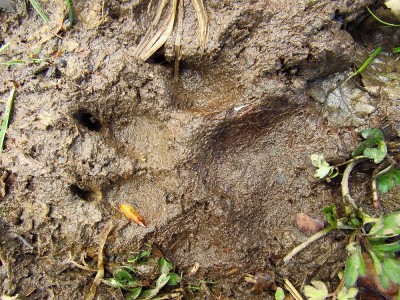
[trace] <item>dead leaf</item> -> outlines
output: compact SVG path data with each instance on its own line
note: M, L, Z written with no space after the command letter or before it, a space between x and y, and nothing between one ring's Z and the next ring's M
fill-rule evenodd
M382 285L378 276L376 273L375 267L372 258L367 254L363 251L362 255L366 268L366 277L358 277L357 285L360 290L359 295L361 295L362 299L386 299L397 300L398 286L391 282L389 286L389 289L385 289Z
M120 204L119 207L120 211L130 220L141 226L146 227L146 224L144 218L137 213L137 212L131 205L127 204Z
M296 216L295 221L298 228L301 232L307 235L316 233L322 229L323 229L324 225L322 221L312 218L304 213L298 213Z

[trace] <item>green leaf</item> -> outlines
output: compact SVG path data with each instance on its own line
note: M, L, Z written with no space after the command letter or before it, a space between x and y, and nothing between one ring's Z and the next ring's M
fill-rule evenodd
M360 261L357 253L352 253L347 259L345 265L344 275L345 277L345 286L348 288L353 286L356 282L358 278L359 273Z
M278 287L275 293L275 300L284 300L285 298L285 294L282 288Z
M361 252L361 248L359 248L359 252L358 252L360 264L359 265L359 275L361 275L363 277L367 276L366 275L366 266L363 258Z
M330 225L336 225L337 223L337 216L336 207L333 203L332 205L323 208L322 213L324 214L325 218Z
M377 143L377 148L366 148L363 153L364 155L370 159L373 159L375 164L379 164L385 158L387 154L387 147L385 143L386 142L381 141Z
M365 140L353 151L352 156L364 155L371 159L373 159L376 164L381 162L385 158L387 153L387 149L386 145L384 141L384 136L381 130L374 128L370 129L366 129L361 131L361 135Z
M127 260L128 263L142 262L143 259L149 257L151 254L151 250L144 250L146 251L142 251L135 257Z
M134 268L131 266L125 265L120 268L122 268L127 270L133 273L138 273L138 271Z
M359 275L364 276L366 275L366 267L361 253L361 249L360 245L354 243L350 243L345 249L352 254L347 258L345 265L344 275L345 279L345 285L348 289L355 284L359 276Z
M386 254L393 254L394 256L395 252L396 252L400 251L400 242L386 243L384 241L381 241L377 242L370 242L370 249L376 253L380 256L384 256Z
M107 278L109 279L105 279L105 282L109 285L115 288L120 288L124 289L124 285L122 284L118 281L113 278Z
M304 295L310 300L323 300L327 298L329 294L326 286L323 282L319 281L311 281L311 285L306 285L304 288Z
M368 234L370 237L376 235L376 233L380 231L384 226L384 216L383 218L382 214L372 227L368 233Z
M158 265L159 271L163 274L168 274L173 268L173 264L165 259L165 258L160 257L158 261Z
M378 222L373 226L368 234L368 238L372 240L373 241L379 239L385 238L392 237L396 236L400 234L400 211L397 211L393 212L383 216L383 220Z
M169 282L168 280L168 285L169 285L173 286L178 284L179 282L180 284L181 278L178 274L174 273L169 273L170 277Z
M384 289L388 289L389 287L389 279L385 273L383 271L383 267L379 259L373 251L369 251L369 253L371 257L373 260L373 262L376 274L377 274L381 284Z
M360 132L361 136L365 139L376 138L382 140L384 140L384 136L383 132L379 129L375 128L368 128L370 129L365 129Z
M142 290L142 288L140 285L139 287L132 289L130 289L130 293L128 294L126 299L129 300L134 300L138 298Z
M389 191L396 185L400 184L400 169L392 168L389 171L378 176L376 178L377 185L379 192L384 193L388 192Z
M381 263L379 259L374 252L370 251L369 252L369 253L373 261L374 266L376 274L379 276L383 274L383 271Z
M388 290L390 285L390 281L389 279L385 273L383 273L383 274L379 276L379 279L383 288L387 290L387 288Z
M123 269L117 269L113 274L114 279L121 283L126 283L130 281L134 281L134 280L130 273L127 271Z
M160 275L156 282L156 287L152 289L145 290L141 292L139 300L140 299L147 300L147 299L151 299L157 295L162 288L164 286L167 284L170 278L170 276L164 273Z
M348 289L345 287L343 287L339 292L337 295L337 299L340 300L355 300L358 293L358 289L354 287L352 287Z
M394 258L384 258L382 262L383 270L384 272L391 281L398 285L400 284L400 261Z
M337 168L336 168L332 166L327 162L322 154L312 154L310 157L312 163L317 169L315 175L314 173L314 177L318 177L318 178L322 179L327 176L331 178L335 177L338 173Z

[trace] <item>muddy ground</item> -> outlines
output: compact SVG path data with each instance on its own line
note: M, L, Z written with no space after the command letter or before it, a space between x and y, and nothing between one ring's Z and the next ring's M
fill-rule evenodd
M171 260L188 284L202 278L216 281L207 293L186 294L186 298L231 299L272 299L273 291L266 290L257 295L243 278L247 274L275 272L278 287L287 276L297 288L313 278L336 284L335 274L344 266L346 234L336 233L312 245L284 266L281 258L307 237L295 225L294 218L300 211L323 221L321 208L332 203L340 203L339 181L328 183L314 178L309 156L318 151L334 163L348 159L359 140L358 129L374 126L384 129L389 139L400 137L399 81L375 76L380 71L398 76L400 65L390 48L400 45L400 29L380 27L370 16L364 7L377 8L382 17L393 18L374 0L307 1L279 0L258 1L204 0L209 20L209 37L203 54L197 41L197 21L191 1L185 1L181 62L178 82L174 78L174 32L164 47L145 63L137 59L133 52L148 28L152 15L147 13L148 1L88 1L74 0L75 21L73 27L60 30L65 14L64 1L39 1L52 20L47 26L27 2L16 1L16 13L0 12L0 44L11 43L0 60L46 58L44 62L0 67L0 97L5 103L14 81L18 86L2 158L0 263L1 294L19 295L20 299L84 299L96 273L79 269L70 263L70 256L78 262L84 253L90 266L96 267L99 234L108 221L112 220L114 228L105 246L107 276L145 243L154 244ZM384 45L384 52L363 78L358 77L337 88L336 82L342 81L379 45ZM370 195L368 183L372 170L364 167L355 174L354 197L369 207ZM127 220L117 209L122 202L135 206L149 225L145 228ZM101 285L96 299L124 299L118 290ZM399 208L392 194L382 198L384 211ZM202 266L194 276L186 275L196 262Z

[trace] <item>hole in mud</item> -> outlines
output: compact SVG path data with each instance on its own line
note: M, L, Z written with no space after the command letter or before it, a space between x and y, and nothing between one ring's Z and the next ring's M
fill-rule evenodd
M91 196L92 194L92 190L82 189L78 186L74 184L71 184L69 188L73 195L78 197L83 200L88 201L89 201L93 198Z
M18 226L23 224L24 222L24 218L23 220L22 215L23 213L21 209L17 214L13 220L12 224L13 222L13 226L14 225Z
M333 19L335 21L343 24L345 20L345 15L339 12L339 10L336 10Z
M74 114L73 117L75 119L83 126L87 128L91 131L96 131L96 132L100 131L101 127L101 125L100 121L91 114L91 113L83 111L81 111Z
M120 8L118 7L109 7L108 10L108 15L111 19L116 20L118 20L119 19L121 15Z
M165 55L164 53L159 51L154 54L148 59L148 63L153 64L164 64L168 63L168 62L165 57Z

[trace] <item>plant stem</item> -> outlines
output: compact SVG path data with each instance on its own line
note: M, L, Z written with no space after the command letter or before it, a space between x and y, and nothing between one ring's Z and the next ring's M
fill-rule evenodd
M349 184L349 177L352 170L357 163L361 161L361 159L356 159L358 160L354 160L347 164L345 171L344 171L341 183L342 189L342 195L343 199L347 200L353 207L353 208L358 209L358 208L353 199L350 195Z
M366 156L362 155L358 156L356 156L351 159L341 163L334 165L334 167L338 167L349 164L349 163L362 159L366 158Z
M333 230L337 228L336 225L331 225L326 228L316 233L303 242L293 249L290 253L285 256L283 260L285 264L297 254L309 245L315 241L321 238Z
M285 278L284 283L285 288L286 288L293 297L296 300L303 300L303 299L300 294L297 290L292 284L289 280L290 279Z
M382 48L380 45L379 47L375 49L375 50L367 59L362 65L359 69L355 70L357 71L353 73L343 82L346 82L355 76L361 73L375 58L382 50Z
M400 27L400 24L395 24L387 22L384 21L379 18L367 7L367 9L374 19L381 23L382 24L387 26L396 27Z
M378 176L387 172L393 167L393 165L389 165L389 166L382 170L383 165L384 166L382 162L374 171L372 175L371 189L372 193L373 205L376 210L379 206L379 197L377 188L377 184L376 179ZM390 160L389 156L388 159Z

